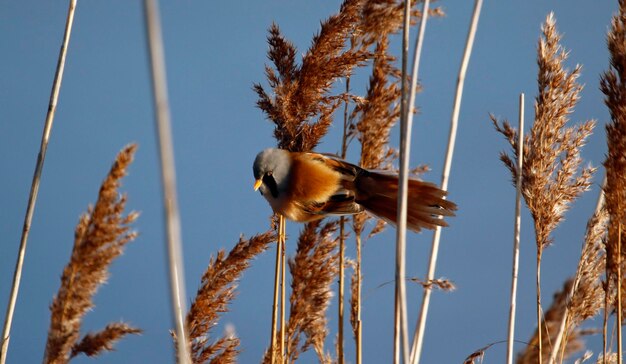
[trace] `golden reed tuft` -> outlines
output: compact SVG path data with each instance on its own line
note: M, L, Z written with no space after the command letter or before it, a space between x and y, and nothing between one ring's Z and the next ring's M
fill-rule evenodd
M219 251L216 257L212 258L207 269L203 274L200 287L187 315L186 322L189 333L190 345L193 363L231 363L236 362L236 358L239 352L239 339L233 333L223 336L213 342L209 342L209 332L217 325L220 314L228 311L228 305L235 298L237 283L243 273L250 265L253 259L268 248L269 244L276 241L276 234L271 230L262 234L256 235L249 239L240 238L238 242L227 255L223 250Z
M88 334L79 341L80 331L84 315L94 307L93 298L99 287L107 281L109 274L108 269L114 259L121 255L126 244L135 239L137 233L131 230L129 225L137 219L139 213L133 212L123 216L127 196L119 194L120 180L126 175L128 167L132 161L137 146L133 144L124 148L118 155L108 175L102 183L96 204L81 216L75 231L75 239L70 261L66 266L61 277L61 286L51 305L51 318L44 359L44 363L67 363L70 358L81 353L91 356L97 355L106 350L111 350L115 341L128 334L137 334L142 331L122 323L111 323L103 330L94 334Z

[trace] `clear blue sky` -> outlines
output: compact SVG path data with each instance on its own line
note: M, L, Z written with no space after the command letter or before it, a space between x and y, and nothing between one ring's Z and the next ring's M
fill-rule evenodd
M85 317L84 330L98 330L108 322L122 319L146 330L142 336L125 338L113 352L100 356L98 363L169 363L173 356L166 276L161 200L141 1L79 1L67 59L66 70L26 258L22 287L13 327L8 363L32 363L41 361L49 322L49 305L59 286L59 276L69 257L78 216L95 200L99 186L119 148L136 141L140 148L121 189L129 194L128 208L142 212L135 226L141 235L113 265L111 278L95 297L96 309ZM514 196L509 173L498 160L499 151L509 148L491 126L488 113L516 120L518 93L527 93L526 120L533 118L532 101L536 92L536 45L543 19L553 9L566 47L571 50L569 65L583 64L582 81L586 86L573 121L597 119L600 124L582 154L595 167L602 163L606 148L603 126L609 117L598 89L599 75L608 65L605 35L617 1L485 1L466 82L455 158L450 183L450 198L459 205L458 215L443 233L437 276L453 280L459 288L453 293L434 292L422 363L459 363L471 352L494 341L506 339ZM227 1L161 1L183 233L186 282L190 302L212 254L222 248L230 249L242 233L248 236L266 230L270 209L265 200L252 190L251 164L257 152L274 144L271 125L256 107L252 83L264 81L267 28L275 21L303 54L321 20L338 10L339 1ZM67 10L67 1L22 1L0 2L0 312L4 314L32 176ZM473 1L442 1L447 17L429 21L420 78L424 89L415 102L421 111L414 124L412 165L428 163L433 169L424 179L439 182L456 78ZM364 249L364 354L366 363L390 362L392 345L393 286L376 287L393 279L395 233L391 230L367 242ZM238 297L214 333L221 334L225 323L232 324L242 341L241 364L258 362L268 342L274 253L261 254L241 280ZM546 309L553 293L575 270L586 222L594 209L601 173L593 189L575 204L554 236L555 244L544 252L543 289ZM535 327L534 284L534 245L530 216L524 211L523 224L517 338L527 341ZM431 232L409 235L409 276L424 276L430 247ZM339 148L340 128L336 126L317 150L335 153ZM410 325L414 324L422 290L409 285ZM504 343L487 351L487 363L504 362ZM326 344L332 351L337 319L333 303L330 322L333 331ZM365 87L366 74L353 80L354 89ZM299 225L291 223L287 232L296 237ZM590 347L598 354L598 339L591 339ZM296 241L290 240L288 253L293 253ZM303 356L302 362L314 362L314 356ZM93 362L80 356L74 363Z

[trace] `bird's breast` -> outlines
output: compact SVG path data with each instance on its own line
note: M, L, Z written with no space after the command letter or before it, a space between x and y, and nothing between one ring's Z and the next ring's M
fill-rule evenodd
M305 153L294 157L291 164L289 174L289 178L276 199L272 199L271 196L266 196L275 212L279 213L291 220L301 222L305 222L314 220L324 217L318 214L313 214L305 208L311 205L328 201L331 196L336 193L340 186L341 177L340 173L330 168L322 161L307 157Z
M310 202L308 201L323 202L328 200L340 187L341 174L327 166L324 162L319 160L310 158L304 154L293 159L291 167L290 176L287 191L290 197L295 201Z

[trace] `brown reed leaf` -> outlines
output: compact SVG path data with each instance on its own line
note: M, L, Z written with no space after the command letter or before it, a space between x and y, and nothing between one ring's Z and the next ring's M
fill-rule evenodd
M109 274L108 269L113 260L123 253L124 246L136 238L137 234L128 226L138 217L138 213L132 212L125 216L123 215L127 196L119 194L120 181L126 174L137 146L133 144L124 148L118 155L108 175L101 185L97 201L94 207L89 207L87 213L82 215L76 228L74 244L70 260L64 269L61 279L61 286L51 305L51 318L46 347L44 363L65 363L69 361L72 350L78 343L83 318L86 312L94 307L93 298L99 287L107 281ZM104 349L110 350L105 345Z
M226 256L225 250L220 250L215 257L211 259L208 267L202 277L200 287L188 313L186 321L189 332L189 337L193 363L235 363L238 352L239 339L232 332L212 343L209 342L209 333L217 324L220 314L228 311L228 306L235 297L237 282L244 271L250 266L252 259L267 249L270 243L276 241L276 235L274 230L270 230L264 233L256 235L249 239L240 238L238 242Z
M102 330L96 333L89 333L84 336L80 342L75 344L72 348L71 357L77 356L82 353L88 356L97 356L103 351L114 351L113 344L126 335L131 334L140 334L144 331L130 326L121 322L118 323L110 323Z
M567 298L574 280L570 279L564 283L563 289L555 293L552 304L544 316L541 328L543 333L542 336L541 354L544 362L548 361L552 348L550 343L553 343L560 326L567 304ZM538 362L538 350L539 346L537 329L523 352L518 355L516 362L518 364L534 364ZM563 354L563 361L585 347L581 339L582 331L575 329L568 332L566 336L567 340L563 340L566 346Z
M588 121L574 127L566 127L569 117L578 101L583 86L576 82L582 68L578 65L570 73L563 65L567 58L567 53L560 44L561 37L556 30L555 20L551 12L542 27L542 36L539 41L537 62L539 67L538 78L539 91L535 103L535 121L528 136L524 140L524 160L522 182L522 190L524 198L533 218L538 249L542 249L551 243L551 233L562 220L571 203L583 192L589 189L595 168L589 167L581 168L582 160L579 152L595 126L595 121ZM501 159L512 174L514 184L517 179L516 167L518 158L517 131L506 120L500 124L495 117L491 116L496 130L502 134L512 147L512 155L501 153Z
M626 101L626 1L619 0L619 12L612 18L612 26L607 37L607 43L610 54L610 68L602 75L600 88L605 95L605 101L611 116L611 122L606 125L608 151L604 166L606 170L606 184L604 190L606 201L606 207L609 215L608 234L606 246L607 253L606 272L609 279L609 285L616 285L617 279L617 264L624 264L626 252L626 211L626 111L624 107ZM621 240L621 257L616 253Z
M296 47L282 36L277 25L273 23L268 38L269 47L268 57L274 63L275 71L266 65L266 75L274 96L270 96L260 84L255 84L253 88L259 97L257 105L275 125L274 134L280 148L292 151L311 151L326 133L332 121L332 115L341 104L343 97L330 95L330 91L335 81L351 74L353 68L364 65L370 54L365 47L351 47L345 49L348 41L358 29L363 0L345 0L338 14L332 16L322 23L320 31L313 39L311 46L304 55L300 65L296 65L295 59Z
M321 362L328 362L329 356L324 350L324 341L328 333L326 312L333 294L331 287L338 274L338 256L337 251L338 239L334 234L337 229L337 221L321 223L319 220L305 225L304 229L300 235L295 256L289 260L289 266L292 277L290 303L290 314L286 330L286 344L288 352L288 360L296 361L300 353L306 351L312 346ZM300 337L303 333L307 340L300 345Z

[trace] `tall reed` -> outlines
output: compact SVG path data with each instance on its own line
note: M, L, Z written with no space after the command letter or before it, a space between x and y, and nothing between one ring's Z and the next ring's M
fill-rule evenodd
M149 59L155 114L155 125L159 155L163 200L165 242L167 249L169 280L170 302L176 334L179 339L177 343L177 363L182 364L190 364L190 356L187 344L187 329L184 322L184 317L186 313L186 292L182 251L182 241L176 184L173 141L171 129L165 59L158 2L154 0L144 0L143 4L147 46L149 51Z
M582 86L576 82L582 68L578 65L570 73L563 64L567 58L567 53L560 44L561 36L557 33L554 15L550 13L542 27L542 33L538 45L538 93L535 103L535 119L529 135L524 139L524 164L521 176L519 176L514 162L517 158L517 132L506 121L501 124L492 116L496 130L504 136L513 148L512 156L502 152L501 160L511 172L514 184L521 177L523 196L534 222L536 249L536 296L538 336L537 351L543 353L542 323L541 294L541 262L543 249L552 243L551 233L563 219L572 202L583 192L589 189L595 168L589 167L581 168L582 160L579 152L595 126L595 121L588 121L573 127L566 126L572 112L580 97ZM538 362L542 363L542 355L538 355Z
M0 347L0 364L5 364L10 340L10 334L14 312L18 296L28 239L33 217L39 189L44 163L57 105L64 72L67 51L72 30L73 22L77 0L70 0L63 39L59 53L55 75L52 87L38 155L31 185L27 207L24 219L19 249L13 276L11 290L9 297L9 301L7 305Z

